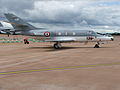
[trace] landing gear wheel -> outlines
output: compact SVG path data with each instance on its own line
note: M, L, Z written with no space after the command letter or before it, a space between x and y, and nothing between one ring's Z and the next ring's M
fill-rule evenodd
M57 49L61 48L59 47L58 44L54 44L54 48Z
M57 49L61 48L61 46L62 48L61 43L57 42L54 44L54 48Z
M97 44L93 47L96 48L100 48L99 44Z
M29 44L29 41L26 39L24 39L24 44Z

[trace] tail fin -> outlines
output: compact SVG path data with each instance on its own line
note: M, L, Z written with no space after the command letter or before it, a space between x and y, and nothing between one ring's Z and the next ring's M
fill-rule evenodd
M11 23L15 30L30 30L35 29L37 28L33 26L20 18L14 15L14 14L13 14L8 13L4 14L9 21Z
M4 27L3 26L0 21L0 27Z

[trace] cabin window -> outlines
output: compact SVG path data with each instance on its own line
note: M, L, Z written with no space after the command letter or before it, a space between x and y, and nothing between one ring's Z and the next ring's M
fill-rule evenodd
M74 33L73 31L73 35L76 35L75 31Z
M65 31L65 35L68 35L67 31L66 33Z
M60 33L59 31L58 35L62 35L61 31Z

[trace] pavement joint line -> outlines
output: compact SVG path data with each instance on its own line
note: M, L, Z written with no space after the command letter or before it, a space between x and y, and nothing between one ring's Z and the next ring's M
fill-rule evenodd
M81 65L77 66L73 66L59 67L47 68L41 69L29 70L15 71L1 72L0 71L0 75L4 75L13 74L26 73L34 72L45 71L59 70L71 69L82 68L98 67L99 66L109 66L116 65L120 65L120 62L117 62L113 63L99 64L87 65L83 65L79 66Z

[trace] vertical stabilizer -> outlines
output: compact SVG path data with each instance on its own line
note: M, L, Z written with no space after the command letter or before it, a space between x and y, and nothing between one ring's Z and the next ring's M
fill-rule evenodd
M7 13L5 14L4 14L9 21L11 23L15 30L30 30L35 29L37 28L28 23L24 20L14 15L14 14Z

